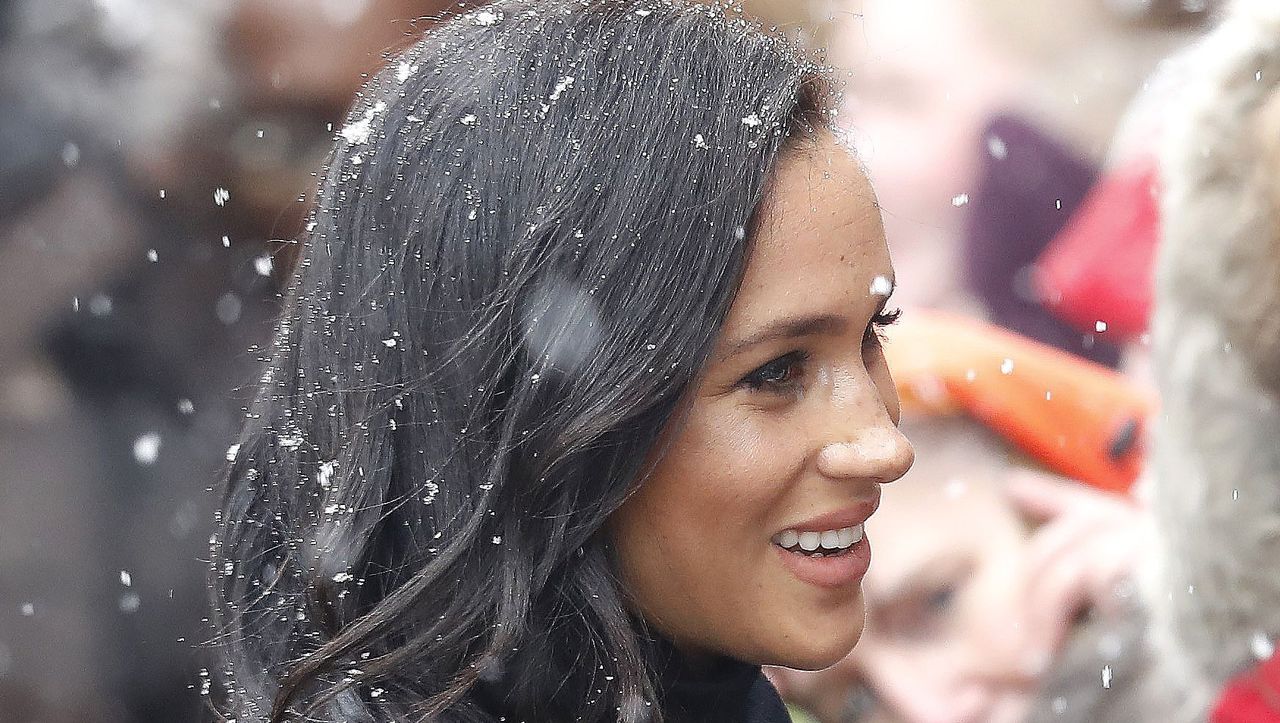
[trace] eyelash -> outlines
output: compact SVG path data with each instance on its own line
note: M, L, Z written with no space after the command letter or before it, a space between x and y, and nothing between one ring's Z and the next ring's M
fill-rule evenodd
M873 337L883 342L883 330L888 327L898 322L902 315L901 308L896 308L891 310L882 310L873 317L864 336L864 344L869 343Z
M807 351L796 350L771 360L744 377L740 384L753 391L766 391L785 392L790 390L810 356ZM864 348L873 343L881 341L884 328L898 321L901 315L901 309L895 309L880 312L871 320L863 337Z

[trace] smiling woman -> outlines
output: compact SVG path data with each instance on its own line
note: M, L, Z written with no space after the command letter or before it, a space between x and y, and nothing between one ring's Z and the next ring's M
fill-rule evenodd
M825 133L803 147L783 153L763 206L748 268L710 358L687 394L686 410L664 445L648 479L614 517L614 531L625 579L644 617L686 649L725 653L741 660L809 669L823 668L841 659L858 638L863 617L859 583L869 564L870 549L861 527L879 504L879 483L895 480L911 465L911 449L897 429L898 402L874 327L890 320L880 285L893 274L871 188L851 156Z
M786 712L758 666L824 667L844 656L855 643L869 549L861 526L878 504L878 486L904 474L913 454L896 428L897 404L877 338L893 276L873 195L858 165L829 130L831 98L823 75L785 42L714 11L682 3L560 0L494 4L442 25L371 82L338 138L258 400L233 451L213 565L228 714L240 720L653 721L786 721Z

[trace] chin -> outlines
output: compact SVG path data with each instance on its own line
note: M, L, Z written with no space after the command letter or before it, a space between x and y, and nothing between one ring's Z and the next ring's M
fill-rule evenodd
M843 618L844 625L839 627L827 625L811 626L800 634L789 639L785 648L776 657L778 661L773 664L798 670L817 671L831 667L843 659L850 653L861 636L863 626L861 618Z

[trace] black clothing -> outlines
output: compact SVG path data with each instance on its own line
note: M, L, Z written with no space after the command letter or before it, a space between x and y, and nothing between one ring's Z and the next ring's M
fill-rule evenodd
M655 641L658 682L662 692L664 717L668 723L790 723L790 717L779 695L761 671L761 667L726 658L716 660L695 669L665 641Z
M692 665L666 639L651 639L642 643L645 656L655 673L658 701L665 723L792 723L789 714L779 695L762 672L761 667L722 657ZM530 688L509 677L498 676L487 679L483 676L471 694L472 700L483 713L495 720L511 723L543 723L550 721L583 721L569 693L543 709L554 713L515 713L519 710L530 711L534 706L518 702L529 698ZM613 719L607 720L592 719L589 723L614 723ZM643 711L638 711L644 721Z

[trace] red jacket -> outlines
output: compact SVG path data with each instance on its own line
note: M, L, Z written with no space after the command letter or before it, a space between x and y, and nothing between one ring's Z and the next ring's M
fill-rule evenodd
M1223 691L1214 708L1211 717L1211 723L1280 723L1280 652L1252 670L1232 680Z

